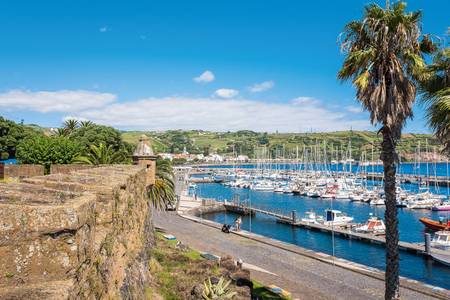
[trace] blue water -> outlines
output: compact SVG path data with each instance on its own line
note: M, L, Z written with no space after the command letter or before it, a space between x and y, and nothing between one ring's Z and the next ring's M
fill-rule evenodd
M401 163L397 170L399 174L422 175L427 175L431 177L435 176L448 176L450 171L450 166L446 162L442 163L421 163L420 165L415 163ZM293 170L302 170L306 168L310 170L312 168L316 170L321 170L325 169L325 164L308 164L305 168L304 164L294 164L267 164L263 167L266 169ZM354 164L351 167L352 172L383 172L383 165L369 166L358 166ZM350 171L350 164L327 164L326 169L333 171ZM257 168L255 164L249 164L245 165L235 165L236 168L251 169ZM208 166L208 168L230 168L234 166L227 166L220 165L216 166Z
M323 200L319 198L313 198L291 195L232 188L212 183L212 184L198 184L197 194L202 197L215 198L220 201L232 199L235 194L240 195L241 200L250 200L253 205L283 212L287 214L293 210L297 211L298 216L303 216L305 211L313 210L318 214L323 214L325 209L331 208L340 210L355 218L355 222L365 222L370 213L382 217L384 216L384 207L374 207L367 204L345 200ZM251 218L243 217L243 229L317 251L332 254L332 239L330 234L305 229L279 223L274 218L259 214ZM413 254L401 252L401 275L435 285L450 289L450 268L441 265L427 258ZM354 240L350 240L335 236L335 256L376 268L384 269L385 257L385 247ZM423 242L424 228L418 219L423 216L436 219L440 216L447 216L447 212L434 212L427 210L418 210L398 209L399 219L400 239L409 242ZM216 213L202 216L206 218L221 223L232 223L237 216L229 213Z

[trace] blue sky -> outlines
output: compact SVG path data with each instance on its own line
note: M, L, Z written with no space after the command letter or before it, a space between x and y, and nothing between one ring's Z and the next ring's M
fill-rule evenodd
M123 129L139 129L158 130L182 128L187 129L231 130L246 129L261 131L327 131L347 129L370 129L367 113L361 112L350 84L342 84L335 79L343 58L335 41L345 23L361 17L363 8L368 1L230 1L1 1L0 6L0 35L2 42L0 49L0 114L14 120L54 127L70 116L89 120ZM450 1L446 0L420 1L408 1L409 10L423 10L423 32L444 36L449 24ZM423 117L423 108L416 106L414 120L407 123L406 132L428 132ZM384 0L377 3L384 5Z

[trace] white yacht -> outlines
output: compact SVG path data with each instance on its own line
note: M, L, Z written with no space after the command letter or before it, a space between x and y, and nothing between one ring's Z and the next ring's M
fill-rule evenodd
M329 226L342 226L346 225L352 221L353 221L353 217L346 216L345 214L338 210L334 210L328 209L326 211L326 218L324 222L324 225Z
M444 250L450 250L450 231L437 231L434 235L432 240L431 242L431 246L434 248Z
M366 224L360 225L362 226L358 226L354 229L356 232L367 233L371 233L376 235L380 235L385 234L386 227L383 220L377 217L373 217L371 213L370 216Z

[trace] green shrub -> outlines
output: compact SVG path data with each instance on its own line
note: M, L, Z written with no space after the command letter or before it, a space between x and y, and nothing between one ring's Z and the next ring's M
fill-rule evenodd
M16 156L19 162L25 164L43 164L48 174L50 167L51 164L68 164L72 163L73 159L79 155L82 148L78 143L67 138L63 137L33 136L35 137L28 138L22 141L17 147Z
M0 155L0 160L7 160L9 157L9 153L7 152L1 152Z

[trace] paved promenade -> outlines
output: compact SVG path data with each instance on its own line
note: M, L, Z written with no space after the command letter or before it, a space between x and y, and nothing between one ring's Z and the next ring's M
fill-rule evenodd
M353 267L355 272L338 266L334 266L316 259L273 246L269 243L262 242L233 234L224 234L218 229L183 218L173 213L155 213L155 225L161 227L173 234L181 241L200 251L210 252L219 255L230 255L236 258L240 258L245 262L271 272L260 272L252 270L252 276L266 283L273 283L292 292L293 298L308 299L384 299L384 282L371 276L364 275L359 272L357 267ZM433 297L402 288L402 299L433 299ZM338 260L337 264L346 264ZM302 249L294 246L288 246L295 248Z

